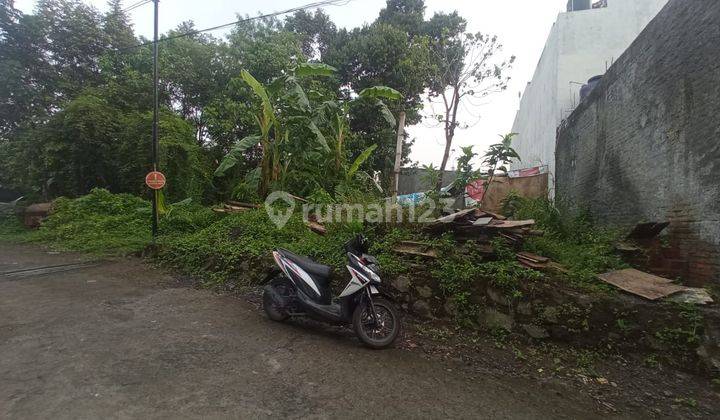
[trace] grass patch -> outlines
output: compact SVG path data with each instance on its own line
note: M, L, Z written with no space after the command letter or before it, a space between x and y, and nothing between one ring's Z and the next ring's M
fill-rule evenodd
M276 228L263 209L225 215L219 215L197 204L184 202L170 205L160 221L157 258L162 262L186 272L206 276L209 283L218 284L247 270L248 264L271 265L270 252L277 248L285 248L342 270L347 260L342 245L356 233L364 233L373 243L370 252L378 258L387 277L410 272L424 266L423 272L437 280L445 295L453 299L466 318L472 318L476 310L470 298L478 283L489 283L511 298L521 297L525 286L543 278L541 274L521 266L515 261L513 251L498 241L494 244L497 256L490 260L477 253L472 245L461 247L448 236L429 238L410 225L364 225L360 223L327 223L327 235L316 235L305 226L299 213L294 215L282 229ZM151 206L148 201L128 194L114 194L102 189L95 189L88 195L75 199L60 198L55 201L53 212L38 231L28 231L14 218L4 218L0 226L0 239L7 241L43 241L55 248L103 254L126 254L139 252L152 242L150 226ZM612 243L616 237L609 231L597 228L581 217L570 219L562 214L546 200L532 200L513 198L511 214L519 218L535 218L547 235L527 240L526 249L552 258L569 269L568 279L574 283L597 288L605 287L593 277L598 273L624 265L613 253ZM441 258L431 261L396 254L392 248L401 240L425 241L439 251Z
M22 243L31 241L38 236L36 231L26 228L17 216L12 212L8 211L0 214L0 242L13 243Z
M591 290L605 292L612 290L610 286L596 279L596 274L628 267L615 252L614 245L621 237L621 231L596 226L586 213L571 214L556 207L549 199L528 199L511 194L505 202L504 209L507 215L520 219L535 219L538 227L544 230L545 234L540 237L530 237L525 244L525 250L551 258L567 269L568 273L563 276L573 284Z
M264 210L251 210L245 212L227 215L197 230L180 233L165 234L158 241L160 248L158 258L163 262L191 273L207 275L211 283L219 283L238 271L245 263L253 262L263 258L269 259L271 251L277 248L285 248L297 253L310 256L320 262L339 268L345 265L345 256L342 246L352 235L361 231L361 227L349 225L328 225L326 236L318 235L310 231L304 224L300 214L293 215L283 229L277 228L268 217Z
M438 260L430 269L432 276L437 279L441 290L453 303L455 307L455 320L462 325L466 325L474 323L480 310L479 304L473 302L472 297L479 292L484 295L483 286L489 283L504 294L509 300L521 298L524 290L530 289L534 283L544 278L543 274L523 266L516 261L514 252L501 240L495 240L493 244L496 259L487 260L477 253L472 251L477 249L471 245L462 252L453 252L447 251L443 258Z

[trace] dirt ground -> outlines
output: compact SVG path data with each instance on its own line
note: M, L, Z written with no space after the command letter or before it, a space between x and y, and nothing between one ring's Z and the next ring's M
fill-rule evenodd
M397 348L375 352L362 347L349 330L307 322L273 323L264 317L252 292L249 299L194 289L168 274L133 258L97 261L83 255L49 252L36 246L0 245L0 418L183 418L187 417L282 418L392 417L435 418L580 418L697 417L716 416L717 395L708 381L686 375L673 380L694 393L681 401L675 389L659 379L660 388L650 381L644 386L672 403L648 405L649 397L631 405L632 399L621 398L613 403L612 395L636 392L621 376L607 378L617 385L583 384L575 372L571 376L540 374L547 357L522 357L511 343L484 339L456 340L445 337L441 326L411 322ZM676 373L652 371L660 379Z

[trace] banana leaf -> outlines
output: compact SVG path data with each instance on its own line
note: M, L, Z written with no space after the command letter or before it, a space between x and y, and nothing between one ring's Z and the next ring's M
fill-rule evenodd
M260 142L261 138L259 135L251 135L240 140L237 144L233 146L229 153L223 158L220 164L214 173L214 176L219 177L224 176L227 171L235 166L243 157L245 151Z
M403 96L400 92L392 88L385 86L374 86L362 90L359 95L360 97L369 98L383 98L393 100L400 100Z
M377 144L373 144L367 148L357 157L348 170L345 178L349 181L353 177L360 167L370 156L377 147Z
M337 69L333 67L326 64L320 63L301 63L296 67L295 71L295 75L299 77L312 76L323 76L325 77L333 75L337 70Z

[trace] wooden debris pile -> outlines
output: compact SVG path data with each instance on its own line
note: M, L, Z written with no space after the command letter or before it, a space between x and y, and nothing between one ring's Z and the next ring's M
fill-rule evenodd
M220 206L212 209L215 213L238 213L254 209L260 208L259 204L244 203L236 201L228 200Z
M504 239L515 249L520 249L526 237L543 235L543 231L534 229L535 220L509 220L503 215L475 208L468 208L437 219L424 229L433 235L438 235L448 232L452 233L458 242L465 242L472 241L474 249L484 255L491 258L496 254L491 242L495 238L500 237ZM552 271L566 272L566 270L558 264L545 257L526 252L519 252L515 255L519 263L526 267L543 271L554 270ZM422 242L404 241L392 248L396 253L427 258L438 258L438 252L430 245Z
M488 242L498 236L505 238L511 243L518 246L522 244L524 237L543 234L541 230L532 229L535 224L535 220L508 220L505 216L476 208L468 208L446 216L438 218L427 227L428 231L438 234L451 231L457 240L462 241L472 240L482 242Z

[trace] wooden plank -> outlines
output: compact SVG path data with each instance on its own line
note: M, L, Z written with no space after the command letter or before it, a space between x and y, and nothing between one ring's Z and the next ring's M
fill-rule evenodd
M485 215L485 216L489 216L494 218L498 220L507 220L506 216L496 213L481 209L479 209L477 213L476 211L476 216L481 217Z
M321 235L325 235L326 233L326 228L321 224L317 222L313 221L306 221L305 223L311 231Z
M535 222L532 218L528 220L507 220L501 221L497 220L487 226L490 228L503 229L510 229L522 227L527 226L531 226L535 224Z
M476 220L473 223L474 226L484 226L489 224L493 219L492 217L481 217Z
M230 200L226 200L228 201L226 203L232 206L254 209L255 209L262 207L258 204L247 203Z
M518 257L518 262L522 265L526 267L538 270L542 270L547 268L547 265L543 263L534 262Z
M500 232L499 235L500 236L510 241L514 244L519 244L523 242L523 237L518 235L505 233L506 232Z
M442 223L447 223L451 222L456 221L457 218L461 218L476 210L475 208L468 208L446 216L436 219L433 223L437 224Z
M518 252L517 256L534 262L545 263L549 261L549 258L535 254L528 252Z
M596 276L601 280L628 292L650 300L656 300L676 293L686 289L682 286L673 284L672 280L639 271L635 269L625 269L601 274Z
M437 251L431 248L427 244L415 243L410 241L406 242L401 242L392 249L398 253L434 258L438 257Z

